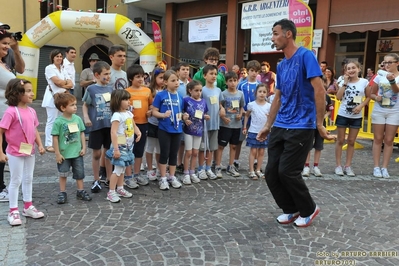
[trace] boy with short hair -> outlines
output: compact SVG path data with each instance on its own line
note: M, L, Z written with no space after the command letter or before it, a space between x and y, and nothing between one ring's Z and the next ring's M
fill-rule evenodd
M91 127L89 135L88 147L93 149L92 160L92 165L94 178L94 182L91 191L94 193L98 193L102 188L100 184L99 169L100 171L100 160L102 153L102 148L103 146L104 152L110 148L111 140L110 133L111 125L110 118L111 120L110 100L113 89L109 84L111 70L109 64L103 61L98 61L93 67L93 72L96 79L97 83L87 87L85 94L82 100L83 104L82 108L85 126ZM108 178L111 176L112 168L110 160L105 160L105 166Z
M53 146L55 150L56 159L59 175L60 192L58 195L57 203L60 204L67 202L66 181L70 168L72 168L73 177L76 181L77 185L77 198L86 201L90 201L91 197L84 189L83 179L85 179L83 157L86 152L86 145L84 132L85 127L81 118L76 115L77 107L76 97L68 93L58 93L54 95L54 103L56 107L63 115L56 117L51 133L53 137Z
M252 60L247 63L247 68L248 74L247 79L243 81L238 85L237 89L243 92L245 104L244 105L244 110L247 111L247 106L249 102L255 101L256 97L255 94L256 88L259 83L257 80L257 77L261 69L260 63L256 60ZM235 168L238 170L240 165L239 160L239 156L241 152L241 147L245 137L240 130L240 135L239 142L236 147L236 151L235 155L234 164ZM245 125L243 126L249 129L249 126ZM247 124L250 125L250 119Z
M127 75L130 87L125 89L130 93L131 97L129 101L132 108L133 117L136 125L142 133L140 140L133 145L133 153L135 157L133 168L133 179L131 173L132 171L130 166L126 168L125 183L128 188L138 188L137 184L142 185L148 185L148 181L146 177L140 176L140 168L147 138L148 124L148 118L151 114L150 106L152 105L153 97L150 89L143 86L144 82L144 69L139 64L134 64L127 69Z
M180 62L176 67L177 71L176 72L179 78L179 86L177 91L179 95L183 98L187 96L187 92L186 87L189 82L189 64L185 62ZM184 136L182 133L182 138L178 153L176 170L182 173L183 173L184 169L183 163L184 147Z
M219 50L213 47L208 47L204 52L204 61L206 65L212 65L217 66L219 61L220 53L219 55ZM225 90L225 78L223 74L219 72L217 72L217 78L216 78L214 86L220 88L222 92L223 91ZM206 81L204 77L203 68L200 69L200 70L196 72L193 78L195 80L199 80L204 87L206 85Z
M236 73L232 72L228 72L225 76L227 86L227 90L222 92L223 97L222 104L225 110L225 115L221 117L220 129L218 133L218 149L216 153L216 164L215 168L216 176L220 178L223 176L222 173L221 161L224 148L229 144L230 145L229 162L226 173L234 177L238 177L240 175L233 165L236 151L236 146L239 142L239 138L242 125L241 119L244 112L244 96L242 92L237 90L238 77Z
M109 48L108 54L110 59L112 63L111 68L111 73L109 85L115 90L116 89L126 89L128 86L128 81L127 77L126 72L121 69L124 65L126 61L126 51L124 47L120 45L114 45Z
M199 153L199 157L198 177L203 180L210 178L211 179L215 179L218 177L211 171L212 156L212 152L218 150L218 134L220 119L219 112L222 117L226 114L223 106L220 104L223 100L223 96L221 90L214 85L217 77L218 70L215 65L206 65L203 69L204 78L206 79L206 84L203 88L202 94L202 98L206 100L206 102L208 109L208 115L210 116L210 120L205 121L205 131L203 135ZM205 151L207 156L206 161L206 166L203 170L203 165L205 161L205 155L204 153Z

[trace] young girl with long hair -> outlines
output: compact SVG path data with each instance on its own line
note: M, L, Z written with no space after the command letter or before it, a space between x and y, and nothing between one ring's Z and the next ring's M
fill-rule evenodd
M250 147L249 164L249 174L248 174L251 179L256 180L259 178L264 178L264 174L260 170L262 166L265 150L267 147L267 140L263 141L256 140L257 133L263 128L267 121L267 116L269 115L270 111L271 104L267 100L267 85L262 83L257 85L255 93L256 100L249 103L248 102L246 114L244 120L243 134L248 134L246 141L246 146ZM248 130L245 126L247 124L250 117L251 117L251 121L250 126ZM256 158L257 160L256 170L254 170L254 162Z
M184 171L183 184L188 185L192 183L199 183L200 180L195 173L195 169L198 158L198 154L204 127L204 119L208 119L211 118L207 114L208 110L207 105L205 100L201 98L202 86L199 81L193 80L187 84L186 90L189 97L186 97L182 100L184 101L183 112L188 113L188 118L184 120L184 125L183 129L184 133L185 153L184 160Z
M20 185L22 184L22 192L24 204L22 215L36 219L44 217L43 212L38 211L32 204L32 184L35 161L35 150L34 145L36 142L40 155L45 153L37 127L39 123L35 110L28 105L32 103L34 95L32 85L28 80L20 79L11 79L7 85L5 93L6 102L9 106L6 110L0 122L0 143L2 143L4 132L8 142L6 153L0 148L0 161L4 162L8 161L10 171L9 202L10 211L8 215L8 222L13 226L22 224L18 209L18 193Z
M366 89L368 85L368 81L366 79L357 77L360 71L360 64L356 61L350 61L345 66L343 79L339 84L339 89L336 95L337 99L341 101L335 123L337 127L337 139L335 149L336 163L335 174L341 176L345 174L349 176L355 176L351 166L352 159L354 154L354 145L359 131L362 125L362 108L367 105L370 100L368 97L364 100L363 99L366 95ZM342 149L345 141L346 129L349 128L349 133L347 139L347 153L345 167L341 167Z
M159 183L160 190L165 190L169 189L169 182L173 188L180 188L181 184L177 179L175 175L177 159L177 155L181 140L182 126L182 119L186 119L188 115L182 115L183 107L183 101L182 97L178 95L177 90L179 86L179 79L175 71L169 70L164 73L164 82L166 89L157 94L153 102L153 106L152 115L159 119L158 137L160 146L160 158L159 160L161 176ZM169 178L166 177L166 164L169 163Z
M111 95L110 107L112 112L111 123L111 139L112 143L110 149L106 152L107 158L111 160L112 165L114 165L114 169L109 181L109 191L107 194L107 200L115 203L120 201L120 197L132 197L132 194L124 189L124 174L127 166L133 165L134 159L133 150L134 138L134 134L136 134L136 143L141 139L141 132L134 122L132 113L128 110L129 108L130 93L125 90L114 90Z
M159 162L160 150L158 136L158 120L155 116L151 115L148 119L147 143L146 152L147 174L147 178L152 181L155 181L160 174L159 169ZM164 83L164 75L165 71L161 68L157 67L153 71L151 75L151 79L149 87L151 91L153 99L156 95L156 94L163 91ZM157 169L155 172L153 169L153 155L155 152L155 157L157 164ZM153 109L152 105L150 108Z

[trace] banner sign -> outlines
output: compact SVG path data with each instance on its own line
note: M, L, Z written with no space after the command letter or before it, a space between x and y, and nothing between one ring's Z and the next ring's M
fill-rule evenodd
M213 17L201 19L194 20L190 20L189 23L189 43L201 42L212 41L219 41L220 39L220 25L221 17L219 16L217 17Z
M241 29L251 29L251 53L259 53L276 52L275 48L271 48L272 27L275 22L284 18L292 20L295 24L297 28L297 34L296 43L300 46L310 49L312 48L313 28L313 15L311 10L306 3L301 0L265 0L247 3L244 3L242 7L242 12Z
M162 35L161 30L159 25L156 21L152 20L153 37L154 39L155 46L157 50L157 62L162 61Z

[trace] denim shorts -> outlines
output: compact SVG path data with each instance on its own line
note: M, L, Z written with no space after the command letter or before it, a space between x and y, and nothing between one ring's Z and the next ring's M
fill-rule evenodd
M70 172L70 168L72 168L73 179L80 180L84 179L85 176L84 171L84 165L83 158L84 157L80 156L76 158L64 159L62 163L60 164L57 163L58 172L60 177L67 177Z
M349 118L338 115L337 116L335 121L335 125L338 127L352 128L356 129L360 129L362 125L362 118Z

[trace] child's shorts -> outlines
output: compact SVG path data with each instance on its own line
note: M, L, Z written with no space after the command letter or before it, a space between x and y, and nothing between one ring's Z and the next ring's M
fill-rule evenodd
M210 151L214 151L218 149L218 130L211 130L206 132L208 139L208 147L205 147L205 133L203 134L200 147L200 151L205 151L205 148Z
M268 146L268 139L265 139L267 140L261 142L256 139L257 135L257 133L253 133L249 132L248 133L246 140L246 145L247 147L256 148L267 148Z
M70 172L70 168L72 168L72 172L73 174L72 178L77 180L81 180L85 178L84 169L83 157L81 156L80 156L76 158L64 159L62 163L60 164L57 163L58 172L60 177L64 177L66 178Z
M110 128L104 128L97 130L89 132L89 136L88 147L95 150L100 150L102 146L105 149L109 149L111 144L111 132Z
M113 156L114 154L114 150L112 144L111 145L110 149L106 151L106 155L107 159L111 160L111 164L116 166L120 166L125 167L133 164L134 162L134 156L132 151L133 147L129 147L126 145L118 145L121 156L117 159L116 160Z
M241 128L234 128L220 127L218 134L218 144L221 146L225 147L228 145L226 144L237 145L239 142L240 132L242 131Z

